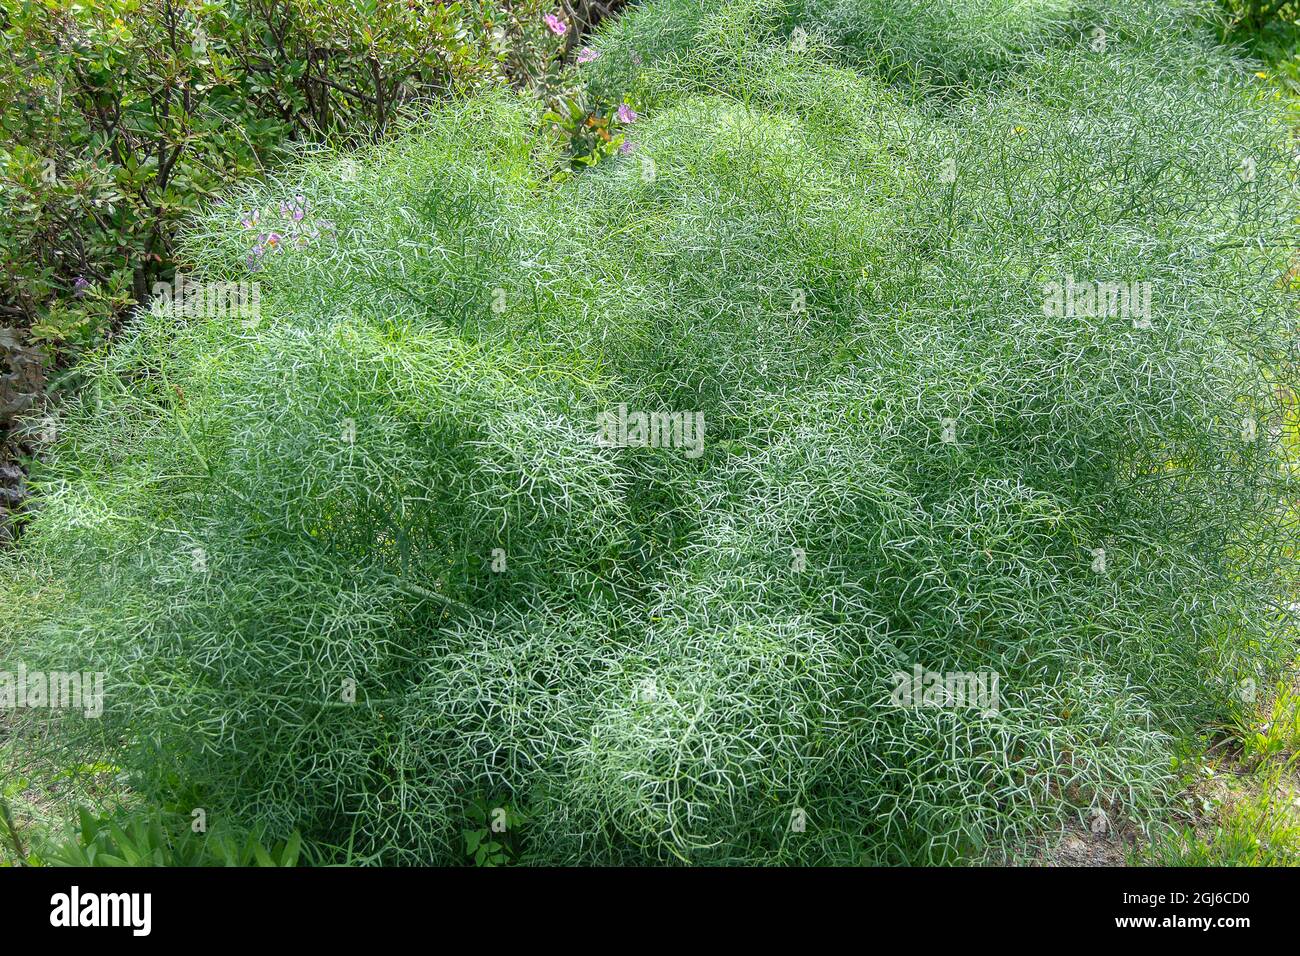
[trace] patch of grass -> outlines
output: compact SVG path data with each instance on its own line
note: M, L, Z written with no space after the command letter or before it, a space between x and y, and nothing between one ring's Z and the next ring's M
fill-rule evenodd
M1300 866L1300 800L1294 776L1288 777L1281 766L1251 781L1249 792L1234 794L1216 806L1208 806L1208 820L1199 827L1187 826L1171 830L1162 830L1137 860L1146 865L1216 867Z
M49 757L59 751L33 735L38 729L30 725L24 728L28 737L20 744L16 741L6 743L0 750L0 765L6 769L0 780L0 866L41 865L45 848L64 825L73 807L98 806L104 812L131 812L131 801L123 799L124 782L119 769L103 763L61 765ZM46 762L33 764L30 757L34 751L46 753Z
M1300 774L1296 774L1300 750L1300 726L1298 722L1294 668L1287 679L1279 681L1271 693L1259 693L1252 678L1243 679L1233 715L1221 733L1200 736L1196 743L1189 742L1177 762L1182 778L1180 799L1175 802L1173 823L1156 823L1149 843L1132 853L1133 862L1145 865L1199 866L1300 866Z
M1284 683L1280 683L1267 706L1263 708L1263 713L1238 716L1233 732L1240 740L1243 756L1248 760L1258 762L1277 757L1293 756L1300 752L1300 699L1294 686Z

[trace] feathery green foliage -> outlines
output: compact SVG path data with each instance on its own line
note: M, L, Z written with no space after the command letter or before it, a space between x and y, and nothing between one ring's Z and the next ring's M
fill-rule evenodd
M1275 431L1294 407L1293 296L1284 280L1296 208L1283 129L1187 10L1137 3L1107 6L1108 42L1099 50L1061 4L659 0L610 25L589 82L641 109L632 153L557 183L547 175L558 159L521 99L495 93L440 110L394 145L296 170L292 178L215 210L187 236L203 278L260 282L260 322L190 318L158 305L84 370L94 384L69 416L20 553L6 560L0 625L27 666L106 672L103 720L58 719L62 744L111 754L151 801L384 862L463 862L471 811L496 798L524 808L509 847L521 862L916 863L1016 856L1041 829L1095 808L1144 819L1170 783L1171 737L1228 713L1237 682L1284 659L1295 527L1280 502L1296 489ZM598 445L595 416L622 403L633 409L704 413L704 454ZM977 709L896 706L896 675L918 666L935 672L997 672L1000 706ZM1045 310L1045 285L1078 280L1150 284L1150 321ZM247 263L256 236L235 214L301 193L319 231ZM902 64L984 80L966 97L899 80Z

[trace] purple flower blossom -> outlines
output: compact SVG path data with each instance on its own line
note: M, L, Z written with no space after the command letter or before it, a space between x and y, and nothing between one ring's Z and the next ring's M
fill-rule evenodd
M90 285L89 281L83 276L78 276L73 287L73 292L76 297L82 297Z
M305 214L305 208L306 202L305 197L300 194L295 196L293 203L281 201L279 205L280 213L283 218L291 218L296 222L302 220Z
M563 36L567 31L567 25L553 14L546 14L544 18L545 26L554 34L558 36Z
M623 155L628 155L634 152L636 148L636 144L629 141L624 141L619 147L619 153Z
M256 210L245 215L242 221L243 228L250 229L256 227L260 221L260 210Z
M577 64L583 64L591 62L599 58L600 52L589 47L583 47L579 52L576 58Z
M635 123L638 118L638 114L626 103L622 103L618 108L616 114L618 120L625 124Z

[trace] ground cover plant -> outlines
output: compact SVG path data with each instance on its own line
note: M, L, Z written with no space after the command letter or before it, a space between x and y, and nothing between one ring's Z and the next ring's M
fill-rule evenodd
M592 102L617 104L620 148L578 173L530 99L500 88L438 108L399 140L338 159L318 158L228 199L186 231L185 254L203 283L257 283L257 308L237 314L156 300L117 343L81 364L88 384L64 418L18 550L0 564L3 653L32 671L103 673L102 714L15 708L13 732L84 766L111 765L156 810L329 859L383 863L950 863L1022 858L1041 833L1077 820L1150 821L1178 784L1179 739L1232 716L1295 658L1295 169L1282 112L1194 3L745 0L652 0L603 25L575 66ZM656 447L609 428L643 411L676 428Z

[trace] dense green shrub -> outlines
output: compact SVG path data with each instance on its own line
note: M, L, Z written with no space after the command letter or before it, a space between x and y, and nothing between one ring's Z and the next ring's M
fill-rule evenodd
M551 177L557 145L535 131L532 103L501 91L438 110L401 140L339 164L319 160L214 212L187 235L185 253L204 279L261 283L256 321L188 317L160 302L81 370L91 384L63 423L60 450L41 477L42 505L0 578L0 628L26 666L106 672L103 720L53 719L59 743L112 757L151 802L205 808L211 819L385 862L477 861L486 806L516 826L485 862L935 862L1018 854L1039 830L1088 811L1145 819L1169 784L1172 737L1226 715L1241 687L1294 651L1283 611L1294 583L1291 467L1277 438L1296 387L1293 294L1284 280L1296 203L1284 132L1250 83L1181 8L1108 5L1109 43L1055 29L1053 4L1013 33L1026 54L959 98L863 69L794 2L665 0L638 8L596 41L589 95L637 105L627 153L561 182ZM618 407L704 413L703 454L596 443L597 415ZM999 705L972 709L899 705L896 674L914 669L999 674ZM1051 283L1149 283L1150 310L1118 315L1053 310ZM263 230L289 196L311 228L266 249ZM966 39L950 33L907 55L949 62Z
M76 349L94 344L126 306L145 301L154 279L171 277L176 228L234 182L260 171L292 141L359 142L385 134L402 111L454 93L472 91L515 74L539 83L554 79L559 41L541 19L555 4L541 1L440 3L399 0L280 0L252 4L237 0L107 0L90 4L21 0L7 6L0 21L0 121L6 134L0 152L0 243L5 265L3 313L32 340Z
M804 22L865 61L878 66L891 75L918 75L928 82L957 85L1005 67L1015 56L1040 45L1044 37L1063 27L1074 5L1072 0L996 0L980 3L940 3L918 0L805 0L797 15Z
M1255 31L1262 30L1272 22L1296 23L1300 12L1300 8L1294 0L1223 0L1223 5L1227 12L1234 27Z
M105 0L89 3L17 0L0 11L0 251L4 281L0 295L0 536L9 537L5 513L23 501L20 459L41 449L30 433L13 426L41 406L47 379L57 391L74 382L50 372L102 340L125 311L146 300L155 281L173 279L176 230L230 185L288 157L295 143L357 143L383 136L399 116L436 100L511 80L554 99L568 77L560 56L577 29L555 17L555 0L469 0L453 3L398 0L269 0ZM587 2L571 14L576 24L590 23L595 14Z
M937 88L957 88L1007 69L1072 23L1078 7L1072 0L992 0L988 2L929 2L925 0L797 0L782 5L770 26L790 35L795 46L830 44L841 55L858 66L876 69L890 78ZM692 56L702 24L718 11L692 0L667 0L666 11L644 5L621 19L606 44L613 55L600 67L603 74L626 76L633 71L632 54L642 63L659 64L665 57Z

